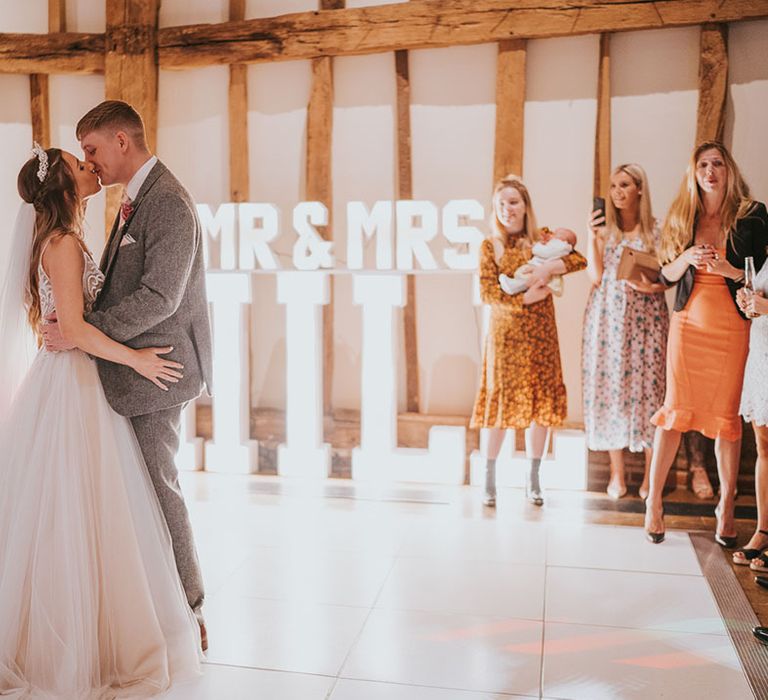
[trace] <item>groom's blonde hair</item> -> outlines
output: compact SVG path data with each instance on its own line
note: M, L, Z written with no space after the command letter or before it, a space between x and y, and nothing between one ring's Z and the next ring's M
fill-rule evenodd
M81 118L76 127L76 135L78 140L95 131L109 131L113 132L122 131L129 135L138 147L146 149L147 143L144 123L139 113L128 103L117 100L107 100L94 107Z

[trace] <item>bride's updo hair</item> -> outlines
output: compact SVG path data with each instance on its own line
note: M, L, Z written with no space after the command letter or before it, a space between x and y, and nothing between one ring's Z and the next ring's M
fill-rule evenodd
M63 157L63 152L56 148L50 148L45 151L48 160L46 169L42 171L40 157L36 154L22 166L17 179L18 192L24 201L33 205L36 213L34 236L30 262L26 305L29 323L40 340L40 327L42 322L39 289L38 269L45 246L51 238L64 234L74 234L82 244L82 224L84 212L82 204L77 194L77 185L72 169ZM43 173L42 180L39 173Z

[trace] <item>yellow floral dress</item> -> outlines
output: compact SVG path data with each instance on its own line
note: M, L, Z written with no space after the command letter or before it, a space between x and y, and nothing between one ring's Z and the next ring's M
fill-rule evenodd
M542 301L523 306L523 293L509 296L500 289L498 274L513 276L516 269L530 260L532 256L529 246L520 246L514 241L508 242L497 265L492 240L486 239L481 246L479 269L481 300L492 308L485 344L481 379L471 422L473 428L523 429L535 422L542 426L559 426L566 417L567 407L566 389L563 381L552 295ZM575 251L562 259L567 273L585 269L587 260Z

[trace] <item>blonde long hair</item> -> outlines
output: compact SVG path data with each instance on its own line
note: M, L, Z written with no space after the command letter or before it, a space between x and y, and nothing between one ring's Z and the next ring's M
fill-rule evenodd
M727 232L729 244L733 245L733 236L737 222L748 214L754 203L750 196L749 188L742 176L737 165L728 150L722 143L715 141L707 141L700 144L693 152L678 193L670 208L662 230L661 260L666 263L673 260L683 252L693 239L696 221L704 209L700 190L696 178L696 167L701 154L710 149L716 149L720 154L726 166L727 173L725 194L719 211L723 228Z
M74 235L81 247L85 248L82 232L84 208L78 197L74 173L64 158L60 149L52 148L45 150L48 157L48 169L41 183L37 174L40 161L36 155L26 162L19 172L17 183L19 193L22 199L34 206L36 215L31 256L29 266L26 304L28 321L40 343L42 318L38 273L40 262L47 243L53 238L60 235Z
M623 172L630 177L640 192L639 205L639 236L646 250L651 253L656 253L656 242L654 238L654 230L655 222L652 213L650 190L646 173L642 167L635 163L627 163L616 166L611 174L612 178ZM606 200L606 219L605 234L607 239L616 242L622 238L625 232L622 227L620 210L615 207L612 197L608 196Z
M519 242L523 245L531 246L541 238L536 222L536 218L528 189L518 175L508 174L497 181L493 189L491 218L490 223L490 239L501 241L502 247L508 243L508 234L498 217L496 213L496 206L498 197L502 190L509 188L515 189L520 195L526 207L525 224L524 223L525 235Z

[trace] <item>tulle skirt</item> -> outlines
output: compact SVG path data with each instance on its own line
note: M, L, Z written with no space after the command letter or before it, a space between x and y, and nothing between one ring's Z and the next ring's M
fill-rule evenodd
M175 566L170 537L129 421L110 410L92 360L79 351L52 354L44 351L38 355L0 429L0 697L17 700L59 698L86 700L147 697L166 690L173 683L198 676L201 658L199 627L183 592Z

